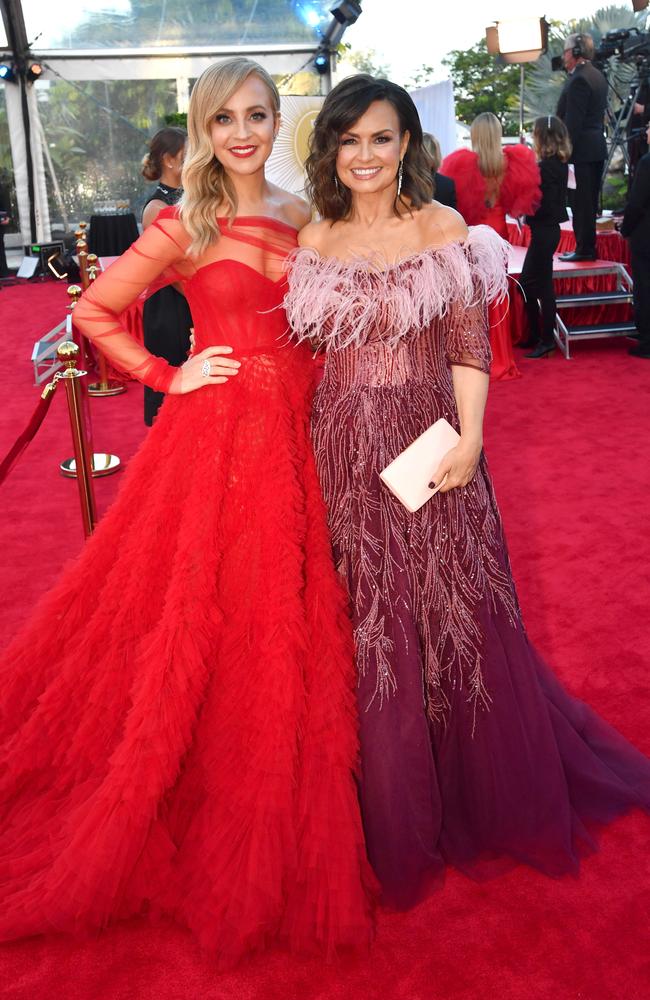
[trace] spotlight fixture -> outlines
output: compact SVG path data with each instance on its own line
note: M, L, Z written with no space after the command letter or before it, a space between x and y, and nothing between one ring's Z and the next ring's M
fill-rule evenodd
M2 63L0 66L0 80L4 80L6 82L17 82L16 73L14 65L10 63Z
M27 82L33 82L41 78L44 71L44 66L39 62L32 62L28 67L26 71L26 78Z
M360 3L355 0L337 0L331 9L330 7L330 12L337 21L347 27L356 22L362 12Z
M319 75L324 75L328 73L330 69L330 55L328 51L324 49L319 49L313 61L314 67Z
M322 35L322 45L331 51L337 47L341 41L346 29L357 21L362 12L360 4L357 0L336 0L330 11L332 19Z

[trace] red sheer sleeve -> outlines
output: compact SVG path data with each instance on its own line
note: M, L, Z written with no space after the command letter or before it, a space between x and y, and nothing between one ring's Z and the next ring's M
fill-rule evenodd
M191 240L179 219L174 207L163 210L139 239L85 291L74 310L74 323L83 334L96 343L113 365L154 389L163 392L168 391L177 369L166 361L153 355L130 335L118 318L156 278L165 273L171 281L187 278L195 269L185 254Z

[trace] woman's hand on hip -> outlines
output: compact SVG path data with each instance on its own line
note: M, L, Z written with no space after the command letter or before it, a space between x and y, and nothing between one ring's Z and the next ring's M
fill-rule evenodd
M185 394L209 386L225 383L232 377L237 375L241 363L234 359L224 356L232 353L232 348L228 346L211 346L192 356L176 371L169 390L169 394Z
M445 480L438 491L443 493L458 487L463 487L469 484L475 475L481 456L482 444L478 442L463 441L462 436L460 442L446 454L440 463L429 486L433 488Z

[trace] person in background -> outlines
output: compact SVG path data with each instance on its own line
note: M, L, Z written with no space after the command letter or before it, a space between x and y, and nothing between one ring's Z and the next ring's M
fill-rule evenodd
M569 75L559 99L556 114L567 127L572 146L572 161L575 171L576 188L569 192L569 203L572 208L576 250L560 256L566 261L596 260L596 223L599 193L607 150L604 132L604 117L607 104L607 82L603 74L592 64L594 45L592 37L585 33L573 33L566 38L563 55L564 66Z
M529 324L529 340L520 346L533 349L526 357L537 358L548 356L555 348L554 330L556 315L556 303L553 284L553 256L560 240L560 223L568 218L566 206L568 175L568 163L571 153L571 145L566 127L560 119L550 115L536 119L533 129L533 142L540 166L542 201L534 215L527 215L526 220L531 230L531 241L527 251L520 280L524 293ZM540 305L541 309L541 332L540 327Z
M646 136L647 127L650 122L650 79L645 79L641 83L628 125L628 136L629 172L628 176L629 190L631 191L635 173L641 157L647 153L649 146Z
M4 242L4 234L11 221L10 210L10 201L8 189L3 178L0 177L0 278L8 277L11 273L7 264Z
M443 173L454 178L459 212L469 226L484 224L489 226L506 240L508 235L506 213L516 217L533 213L541 200L539 170L533 150L519 143L502 147L502 125L494 114L485 111L472 121L470 133L472 149L461 148L446 156L442 164ZM500 303L489 306L490 338L493 357L490 372L492 380L514 379L520 376L514 357L509 313L506 305Z
M630 348L629 353L634 356L649 359L650 355L650 151L638 161L633 183L620 228L621 234L628 239L630 244L634 299L634 317L639 336L638 344ZM650 146L650 123L645 131Z
M423 132L423 145L432 162L432 171L434 199L442 204L457 210L457 200L454 180L438 171L442 160L441 148L437 138L430 133Z
M150 295L144 303L143 312L144 344L151 353L166 360L172 365L180 366L187 358L190 347L190 333L192 319L188 303L179 286L167 285ZM143 230L153 223L162 209L177 203L182 194L181 175L188 133L180 127L166 127L159 130L150 141L149 150L142 162L142 173L146 180L159 182L146 201L142 217ZM145 385L144 390L144 421L147 426L151 426L165 395Z

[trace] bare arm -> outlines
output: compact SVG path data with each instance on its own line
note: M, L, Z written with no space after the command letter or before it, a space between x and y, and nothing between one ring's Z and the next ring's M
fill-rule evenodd
M453 366L452 371L453 385L461 429L461 439L457 446L449 451L440 464L434 475L433 481L436 486L446 475L447 477L439 492L446 492L454 488L466 486L474 476L480 459L483 443L483 420L489 385L489 375L477 368L466 366Z
M152 201L148 202L143 211L142 218L142 222L143 230L147 229L155 220L160 212L167 207L166 203L158 199L153 199Z

